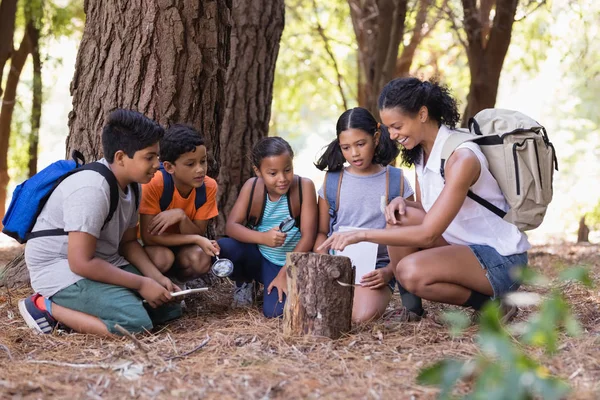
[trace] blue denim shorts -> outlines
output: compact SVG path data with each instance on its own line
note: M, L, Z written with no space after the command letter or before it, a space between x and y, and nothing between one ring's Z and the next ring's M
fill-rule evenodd
M518 268L526 267L528 261L527 252L506 256L501 255L492 247L485 245L469 245L470 248L477 258L482 267L486 271L486 275L493 289L494 295L492 299L500 297L519 288L520 284L516 277Z
M376 262L375 270L376 269L378 269L386 267L390 262L389 258L378 258ZM388 282L388 286L393 294L394 290L396 283L395 277L392 277L390 281Z

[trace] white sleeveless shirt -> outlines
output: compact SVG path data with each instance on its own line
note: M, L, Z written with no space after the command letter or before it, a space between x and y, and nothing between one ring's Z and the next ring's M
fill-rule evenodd
M467 197L457 215L442 235L448 243L462 245L487 245L495 249L499 254L506 256L525 252L531 247L525 234L520 231L516 226L502 219L475 201ZM453 132L443 124L439 130L426 165L423 165L423 159L415 165L421 196L421 202L426 212L430 210L444 187L444 181L440 172L442 148L447 138ZM488 161L477 144L470 142L461 144L458 148L467 148L473 152L479 160L481 165L481 170L478 180L470 187L471 191L503 210L507 211L509 207L496 181L490 173Z

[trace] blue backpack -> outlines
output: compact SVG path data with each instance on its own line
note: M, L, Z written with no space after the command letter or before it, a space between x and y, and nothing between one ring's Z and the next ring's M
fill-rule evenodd
M325 177L324 196L329 206L330 223L329 236L333 231L333 227L337 219L337 212L339 208L340 196L340 191L343 175L343 170L338 171L327 172ZM394 198L404 195L404 179L402 170L388 165L386 168L386 196L388 205Z
M172 200L175 188L173 179L171 174L166 171L161 163L159 170L162 174L163 178L163 191L159 203L161 211L166 211ZM206 184L204 184L196 189L195 204L196 210L202 207L207 201Z
M85 170L92 170L102 175L108 182L110 189L110 203L109 212L103 224L102 230L111 219L118 205L119 198L118 183L112 171L102 163L96 162L85 164L85 157L78 151L72 151L72 160L60 160L53 163L24 182L16 187L8 209L2 221L4 227L2 232L15 239L20 243L24 243L33 238L48 236L68 235L63 229L53 229L31 232L39 215L53 192L63 180L75 173ZM137 184L130 185L136 199L136 208L139 204L139 188Z

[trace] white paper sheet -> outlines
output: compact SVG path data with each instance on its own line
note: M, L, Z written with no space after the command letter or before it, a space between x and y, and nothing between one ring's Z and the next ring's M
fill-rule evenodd
M342 255L350 258L356 269L355 276L355 284L360 284L360 281L363 275L374 270L376 264L378 248L378 244L369 242L361 242L347 246L343 251L335 251L334 255ZM365 228L358 228L343 226L339 228L340 233Z

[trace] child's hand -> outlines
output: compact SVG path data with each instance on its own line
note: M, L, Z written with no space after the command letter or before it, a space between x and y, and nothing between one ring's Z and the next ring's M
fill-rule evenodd
M170 292L164 287L153 279L145 277L143 280L139 290L140 295L145 299L152 308L156 308L169 301L172 299Z
M267 289L267 294L270 295L273 288L276 288L278 292L278 300L280 303L283 302L283 294L287 295L287 283L286 270L284 266L278 274L269 285Z
M278 227L275 227L268 231L263 233L264 239L263 244L270 247L278 247L282 246L285 242L287 234L280 231Z
M170 279L163 275L163 276L158 279L157 282L171 293L181 291L181 289L170 280Z
M162 212L153 217L148 227L148 231L153 235L159 235L165 232L167 228L173 225L177 224L187 217L182 209L170 209Z
M397 197L390 202L385 209L385 214L386 222L391 225L396 225L400 224L400 218L405 215L406 211L406 204L405 199L401 197ZM396 218L396 213L398 214L399 218Z
M220 253L220 249L217 244L216 241L207 239L207 238L198 235L198 239L197 244L202 249L204 253L212 257L219 254Z
M378 289L387 285L394 275L393 271L389 265L384 268L380 268L370 272L362 276L360 282L362 286L367 288L374 289Z

